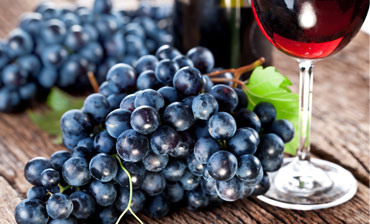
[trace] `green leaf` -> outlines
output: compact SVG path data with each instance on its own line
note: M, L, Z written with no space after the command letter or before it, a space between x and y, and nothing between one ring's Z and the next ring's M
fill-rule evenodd
M268 102L272 103L275 107L277 111L277 119L286 119L291 121L297 133L298 129L299 96L291 91L289 87L292 85L291 81L276 70L276 68L272 67L262 68L264 67L260 66L253 71L247 84L246 85L247 89L246 92L248 96L249 102L248 109L254 110L253 109L257 103L262 102ZM290 154L295 155L298 145L298 138L296 134L293 140L285 145L285 152Z
M53 88L50 93L47 99L47 104L52 110L61 111L66 111L72 109L78 109L82 107L83 106L84 98L80 97L74 97L68 94L57 88Z
M62 144L62 133L60 127L60 119L65 112L72 109L80 109L83 105L84 99L80 97L74 97L56 88L53 88L50 93L47 99L47 105L51 108L43 112L32 110L28 110L27 113L31 120L35 124L42 130L48 133L48 134L56 137L53 142L55 144Z

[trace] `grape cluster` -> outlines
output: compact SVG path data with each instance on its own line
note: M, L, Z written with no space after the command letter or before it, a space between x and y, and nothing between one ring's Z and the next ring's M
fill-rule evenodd
M36 7L35 11L26 14L21 17L18 27L10 33L6 41L0 43L0 111L11 112L22 110L36 100L41 101L45 99L50 88L56 86L69 92L78 93L83 93L90 89L88 74L93 74L99 83L103 82L108 69L115 64L120 62L131 64L142 56L154 52L160 46L172 41L171 35L164 29L159 28L157 19L147 14L113 10L111 0L96 0L92 9L80 6L76 6L69 8L58 8L51 2L45 2Z
M30 223L65 223L87 222L92 221L105 224L114 223L121 212L125 210L129 203L131 190L133 189L131 207L133 214L142 210L149 216L158 218L166 215L174 206L185 202L189 209L194 210L226 201L233 201L253 195L264 194L269 188L268 172L276 171L282 166L284 145L294 137L294 129L288 120L276 120L276 110L271 103L259 103L253 111L247 110L248 98L243 90L223 84L215 84L207 75L214 67L213 55L207 48L195 47L184 55L170 45L164 45L157 50L155 55L145 55L139 58L134 67L122 63L114 65L108 72L106 81L100 85L99 93L90 94L85 100L83 108L68 111L62 117L60 123L63 134L64 145L71 151L60 151L53 154L50 159L36 158L28 162L25 168L25 177L34 186L29 191L26 198L16 207L15 216L18 224Z

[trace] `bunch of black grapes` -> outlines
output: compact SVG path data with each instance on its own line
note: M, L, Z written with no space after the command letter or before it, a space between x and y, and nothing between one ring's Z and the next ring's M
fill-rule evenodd
M108 69L116 63L122 63L133 64L139 57L154 52L160 46L172 41L171 35L165 30L160 29L157 20L152 17L141 14L135 14L125 11L113 10L111 0L96 0L92 9L76 5L69 8L58 8L51 2L45 2L36 7L35 11L23 15L20 19L19 26L10 33L6 41L0 42L0 111L5 112L22 111L35 101L44 101L51 87L56 86L68 92L83 94L91 89L88 73L92 74L99 83L103 82Z
M144 55L132 66L121 63L115 65L109 70L105 81L101 85L98 93L91 94L86 99L82 108L68 111L62 117L60 122L65 146L70 151L60 151L53 154L50 159L42 158L35 158L29 161L25 168L25 177L34 186L29 191L26 199L19 203L15 211L15 217L18 224L28 223L43 224L97 222L107 224L116 222L121 212L128 207L130 196L130 179L133 190L131 208L134 213L143 211L149 216L158 218L166 215L171 210L185 205L192 210L197 210L210 205L216 205L226 201L233 201L253 195L264 194L269 188L268 172L279 170L283 160L284 143L288 142L293 138L294 130L291 123L286 120L276 120L276 110L272 104L264 102L259 104L251 111L247 109L248 98L243 90L224 84L216 84L206 75L214 68L214 57L208 49L196 46L185 55L166 44L157 50L155 55ZM129 177L122 167L128 171Z

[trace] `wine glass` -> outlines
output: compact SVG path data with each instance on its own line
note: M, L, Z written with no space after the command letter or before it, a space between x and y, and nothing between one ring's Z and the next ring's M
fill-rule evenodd
M298 59L300 71L299 102L300 106L298 135L299 145L296 158L285 159L282 168L270 175L271 187L265 195L257 197L262 201L280 207L301 210L308 210L326 208L341 204L352 198L357 190L357 181L350 172L331 162L318 159L310 159L310 131L312 104L313 66L315 62L339 51L348 44L359 30L366 17L369 6L369 0L252 0L252 7L254 15L261 30L268 40L279 50Z

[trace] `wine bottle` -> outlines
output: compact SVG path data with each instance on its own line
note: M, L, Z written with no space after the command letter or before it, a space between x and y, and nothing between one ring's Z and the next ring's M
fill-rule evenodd
M236 68L248 64L261 57L265 57L266 61L265 65L272 64L271 46L258 28L254 18L250 3L246 0L175 0L173 19L174 46L184 53L195 46L203 46L209 48L213 53L215 57L216 66L226 68Z

